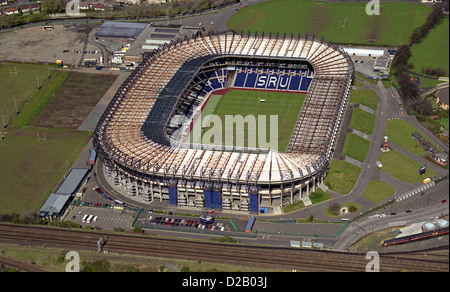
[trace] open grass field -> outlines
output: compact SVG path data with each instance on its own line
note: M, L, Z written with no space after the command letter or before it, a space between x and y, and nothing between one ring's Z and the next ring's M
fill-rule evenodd
M17 68L18 76L9 73L9 64L3 63L0 67L5 82L0 82L0 103L8 105L8 111L14 118L7 128L2 127L0 131L7 133L6 138L0 141L0 213L22 213L28 211L37 212L50 193L54 190L56 186L87 144L92 136L92 132L82 132L59 128L64 126L61 120L57 120L50 124L39 126L39 122L58 115L66 116L74 109L79 116L78 120L85 118L79 109L87 106L88 113L109 87L114 79L103 85L98 85L98 79L93 79L92 75L80 76L76 73L50 70L51 78L47 80L48 71L46 66L30 64L14 64L10 65ZM22 105L20 113L16 116L14 105L9 100L10 94L17 94L16 99ZM48 108L65 107L65 112L52 111L42 113L43 109ZM36 72L41 83L41 89L37 90ZM87 99L98 99L88 104ZM82 91L74 88L75 83ZM46 140L38 140L38 136ZM88 88L95 87L94 91ZM72 101L70 105L65 104Z
M439 67L445 70L448 76L449 72L449 19L447 16L441 23L431 30L427 37L419 44L414 44L411 49L411 56L408 62L414 64L412 71L423 74L422 69L427 67L431 68L435 68ZM423 81L426 78L422 78Z
M345 140L343 149L342 154L353 158L363 163L366 159L367 155L370 145L370 141L363 138L357 135L352 133L348 133Z
M373 90L367 89L360 89L358 90L352 89L350 99L349 101L355 103L364 105L376 111L378 102L378 98L376 94Z
M218 95L212 96L203 110L202 115L202 138L201 142L204 144L217 144L216 137L227 146L239 146L252 147L253 142L248 138L255 134L256 140L256 147L260 147L258 140L258 129L264 132L264 125L265 129L266 141L274 140L270 137L278 131L278 146L277 150L282 152L286 150L305 98L307 94L287 93L283 92L240 90L232 89L222 96ZM233 135L231 143L227 143L227 138L226 119L226 115L236 116L241 115L244 119L249 116L255 117L256 127L244 123L245 127L233 126ZM212 123L214 119L208 119L207 116L212 114L218 116L222 122L218 131L218 136L210 135L212 131L216 131L217 126ZM278 124L276 129L270 126L270 115L276 115L278 120ZM258 124L258 115L266 115L266 124ZM244 144L239 143L238 135L242 135ZM195 127L199 127L201 122L197 121ZM266 102L261 102L262 98ZM249 121L253 120L248 118Z
M372 135L375 122L375 117L374 115L363 110L359 108L355 108L353 112L349 127L355 129L356 129L367 134L368 135Z
M395 189L391 186L381 181L377 180L373 180L369 182L363 195L365 198L373 202L378 202L389 197L394 195L395 193Z
M21 213L27 211L38 211L46 199L78 156L89 141L91 133L87 132L79 132L67 130L22 127L10 129L6 138L0 143L0 213L9 213L14 212ZM41 139L45 134L46 142L38 141L38 132Z
M47 65L37 64L5 63L0 63L0 112L2 109L6 123L16 114L16 106L19 111L28 100L38 92L38 83L40 87L47 81L48 73ZM14 103L14 98L15 96L16 103Z
M426 155L427 153L419 144L417 141L412 138L412 133L417 132L428 141L431 143L431 141L427 140L423 134L415 127L411 124L406 121L398 119L391 119L393 120L388 120L386 124L385 135L388 136L389 140L411 152L417 155L422 156Z
M419 175L419 169L421 165L418 163L392 150L388 152L380 153L378 159L382 164L381 170L404 182L409 183L418 183L422 182L424 178L435 176L436 172L429 168L427 168L426 173L422 175Z
M367 15L365 11L367 1L356 3L340 3L303 0L273 0L245 7L228 20L226 28L237 32L266 33L295 34L310 35L315 34L316 38L323 38L327 41L343 44L379 45L396 46L407 43L410 35L415 28L422 25L431 9L424 5L417 3L391 2L381 3L380 15Z
M325 180L324 179L324 183L328 188L341 194L346 194L350 193L356 183L361 170L362 169L352 164L342 160L332 160L330 168Z

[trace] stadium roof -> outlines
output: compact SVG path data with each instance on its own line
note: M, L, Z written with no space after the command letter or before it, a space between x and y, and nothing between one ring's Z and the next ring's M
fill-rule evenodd
M149 24L141 23L133 23L111 22L106 22L101 26L95 34L95 37L119 38L137 38L145 28Z
M166 180L169 174L172 179L185 178L193 179L202 178L205 174L217 181L229 181L231 177L236 182L254 181L260 184L298 180L324 170L330 159L350 92L353 65L347 54L337 47L312 38L239 35L228 33L216 35L200 36L190 39L181 40L164 47L145 58L121 86L102 117L95 131L94 146L102 159L131 173L135 178L142 175L163 176ZM315 75L286 153L271 150L263 153L207 150L179 147L167 144L168 136L165 125L170 119L175 111L174 105L182 98L187 86L204 64L212 58L229 58L234 56L289 61L287 60L306 61L313 66ZM164 135L145 135L144 131L150 127L162 127Z

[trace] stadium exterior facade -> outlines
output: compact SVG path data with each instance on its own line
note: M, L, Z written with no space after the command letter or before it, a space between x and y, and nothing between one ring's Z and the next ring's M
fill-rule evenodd
M328 170L349 97L354 68L347 54L336 46L309 37L279 36L258 36L227 33L192 38L174 42L145 57L119 89L99 122L94 134L94 147L105 166L104 170L112 185L124 190L129 197L142 202L168 201L173 207L229 210L250 213L274 211L300 200L314 191L323 180ZM235 67L244 68L261 68L278 72L282 69L301 70L308 67L312 73L305 101L285 153L264 149L246 149L194 147L173 141L173 132L183 133L208 96L204 89L213 83L220 84L209 80L212 72L224 72L220 83L224 87L232 87ZM180 116L187 116L187 121L176 120Z

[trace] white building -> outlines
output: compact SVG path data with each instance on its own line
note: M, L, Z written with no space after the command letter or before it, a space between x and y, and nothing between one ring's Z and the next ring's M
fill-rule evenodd
M11 15L20 13L19 12L19 10L17 8L13 7L14 8L9 8L4 10L4 13L7 15Z
M384 52L384 50L369 49L355 48L345 48L344 46L343 50L350 56L356 56L375 57L379 57L383 56Z

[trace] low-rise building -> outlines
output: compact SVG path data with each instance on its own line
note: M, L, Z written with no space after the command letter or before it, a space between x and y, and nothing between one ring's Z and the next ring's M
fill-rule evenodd
M25 5L20 7L20 8L22 11L22 13L30 13L34 11L39 11L39 5L37 4L32 4L30 5Z
M9 8L4 10L4 13L7 15L11 15L18 14L19 12L19 10L17 8L13 7L14 8Z
M434 97L435 101L438 105L440 109L447 110L449 109L449 87L442 89L437 92Z
M446 153L439 152L434 154L433 157L437 163L438 163L444 166L448 164L449 162L449 155Z

